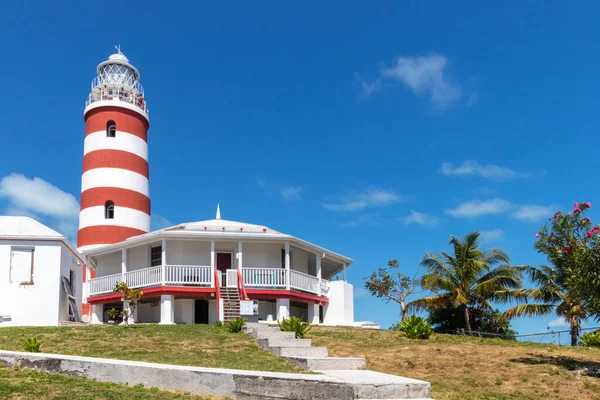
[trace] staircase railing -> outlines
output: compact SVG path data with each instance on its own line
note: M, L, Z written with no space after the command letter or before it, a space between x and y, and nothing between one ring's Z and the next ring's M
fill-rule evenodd
M221 296L219 275L220 273L216 267L214 267L214 280L216 283L215 288L216 286L216 307L217 315L219 315L220 301Z
M238 269L238 280L237 278L238 284L238 288L240 292L241 296L244 300L248 300L249 299L247 293L243 278L242 273L240 269Z

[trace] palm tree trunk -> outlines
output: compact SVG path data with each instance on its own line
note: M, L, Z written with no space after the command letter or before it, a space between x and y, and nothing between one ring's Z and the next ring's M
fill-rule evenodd
M404 301L403 299L402 301L400 301L401 316L401 320L404 321L408 316L408 310Z
M572 346L577 346L577 342L579 330L579 322L575 320L570 320L570 325L571 345Z
M470 317L468 307L467 305L464 305L463 312L464 310L464 314L465 324L466 330L470 332L471 330Z

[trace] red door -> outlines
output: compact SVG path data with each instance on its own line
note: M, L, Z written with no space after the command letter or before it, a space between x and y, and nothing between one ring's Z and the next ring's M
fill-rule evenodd
M232 254L230 253L217 253L217 269L222 272L226 274L226 270L231 269L232 258Z

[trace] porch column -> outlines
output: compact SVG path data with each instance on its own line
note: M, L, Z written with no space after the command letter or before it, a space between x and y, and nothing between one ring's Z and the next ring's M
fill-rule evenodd
M223 298L221 298L217 301L219 301L219 313L218 317L219 321L224 322L225 322L224 317L224 302Z
M122 264L121 268L122 280L124 282L126 282L125 276L127 271L127 251L128 250L124 249L122 251Z
M217 285L219 285L218 276L217 277L217 281L215 282L215 255L215 241L211 239L211 245L210 249L211 253L210 254L211 259L212 277L213 275L212 282L213 280L212 285L213 289Z
M307 321L311 323L312 324L320 324L319 305L317 304L308 304L308 312Z
M241 273L242 271L242 265L243 267L242 260L242 242L240 241L238 241L238 268Z
M290 285L291 283L291 279L290 281L291 276L290 271L290 247L289 243L285 243L284 247L285 249L285 260L286 280L286 289L289 290L291 289ZM289 300L288 302L288 309L289 307Z
M343 281L346 282L347 282L347 270L346 272L347 264L345 263L343 263Z
M174 309L175 301L174 296L170 295L161 295L160 324L174 324Z
M167 240L163 238L161 245L161 264L162 282L162 286L166 286L166 277L167 251Z
M317 292L318 296L321 296L321 282L322 278L321 265L321 255L317 253L316 258L316 275L318 279L318 285ZM310 304L309 306L309 312L310 310ZM310 322L310 317L309 320Z
M281 321L284 319L289 319L290 313L290 300L288 299L277 299L276 302L277 321Z
M91 307L92 311L91 320L91 324L96 325L103 324L103 304L93 304Z

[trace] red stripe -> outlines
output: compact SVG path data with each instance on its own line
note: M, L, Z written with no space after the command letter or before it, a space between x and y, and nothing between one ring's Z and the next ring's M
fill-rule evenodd
M281 298L293 300L302 302L306 302L315 304L322 303L328 303L329 299L326 297L321 297L314 295L304 293L285 290L253 289L247 289L247 293L250 299L274 299Z
M105 131L107 127L107 122L111 120L115 122L117 131L126 132L137 136L147 142L147 136L148 122L143 116L136 112L125 108L111 106L94 108L85 115L86 125L86 136L94 132L101 131Z
M194 288L190 287L165 286L161 287L157 287L146 289L141 289L143 293L143 298L156 297L162 295L186 296L195 297L206 297L212 300L216 299L210 295L215 293L215 288ZM122 295L118 293L112 293L99 296L89 297L87 299L88 303L93 304L105 303L113 301L118 301L121 299Z
M78 241L77 248L90 245L109 244L118 243L130 237L148 233L138 229L128 227L116 226L91 226L80 229L78 232Z
M147 196L136 191L122 188L110 187L99 187L86 190L81 193L80 203L81 203L80 209L83 210L89 207L98 206L104 206L107 200L110 200L114 202L115 206L131 208L145 213L150 215L151 207L150 200Z
M128 170L142 175L147 178L149 178L149 167L148 162L138 155L126 151L107 149L105 150L95 150L84 155L83 162L83 173L89 170L97 168L116 168Z

